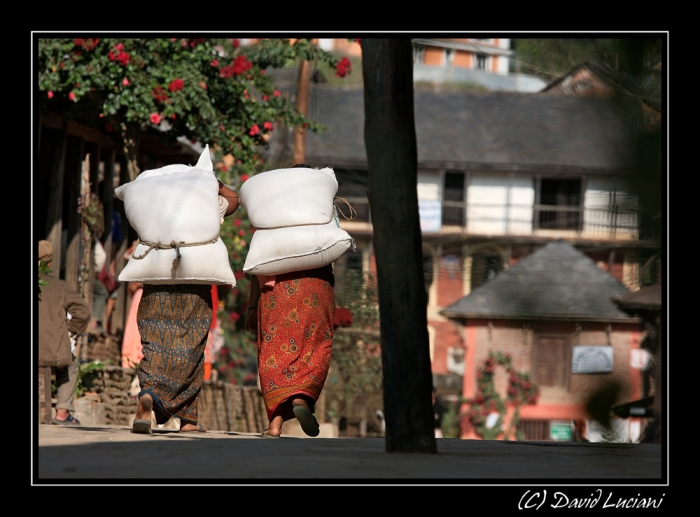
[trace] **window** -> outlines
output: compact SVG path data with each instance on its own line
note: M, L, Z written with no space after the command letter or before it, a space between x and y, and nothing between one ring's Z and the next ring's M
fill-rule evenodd
M475 65L475 69L482 70L486 70L487 68L487 60L488 56L485 54L477 53L475 57L476 57Z
M444 55L443 62L446 65L450 65L453 63L454 59L455 53L454 49L444 49L443 54Z
M536 221L539 229L580 230L581 222L581 215L582 183L580 179L557 179L541 178L539 182L539 189L536 189L539 197L539 201L536 206Z
M571 345L568 336L563 334L558 335L550 334L535 334L532 355L532 377L534 382L540 387L562 387L568 389L569 383L569 373L571 366Z
M465 223L465 215L464 198L465 188L464 184L466 175L462 172L446 172L444 178L442 221L442 225L454 225L463 226Z

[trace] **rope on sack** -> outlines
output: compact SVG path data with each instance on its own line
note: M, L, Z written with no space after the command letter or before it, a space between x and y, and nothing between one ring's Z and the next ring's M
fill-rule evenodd
M197 246L215 243L219 238L219 233L214 238L207 241L192 243L187 243L183 241L177 242L173 240L170 244L154 243L142 240L138 238L137 246L141 243L149 247L142 255L138 256L132 253L132 258L139 260L145 258L151 250L155 249L157 250L176 249L176 257L173 261L171 271L173 272L177 270L181 259L180 248Z
M342 215L345 220L352 220L356 218L357 214L356 210L352 206L345 198L340 197L336 197L334 200L334 208ZM346 203L346 204L349 208L350 213L350 217L346 216L344 212L335 205L335 200L340 200Z

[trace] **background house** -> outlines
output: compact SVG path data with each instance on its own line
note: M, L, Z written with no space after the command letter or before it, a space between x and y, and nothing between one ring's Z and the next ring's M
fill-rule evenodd
M539 387L540 397L536 404L521 407L519 427L527 440L550 440L554 426L568 425L573 432L575 422L586 422L583 434L593 441L600 425L590 419L586 406L593 393L611 383L621 386L614 404L638 399L642 392L642 372L631 361L641 342L639 321L617 307L613 299L629 295L629 290L610 274L602 270L588 257L566 242L558 240L544 245L466 296L442 310L441 314L461 323L466 349L463 397L471 400L478 394L476 378L479 364L486 359L491 351L511 355L515 371L528 372L532 381ZM623 440L637 440L641 433L642 421L636 419L622 430ZM505 400L506 377L502 376L495 381Z

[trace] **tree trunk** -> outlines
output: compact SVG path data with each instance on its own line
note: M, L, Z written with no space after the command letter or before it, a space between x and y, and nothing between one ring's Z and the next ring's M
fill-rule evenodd
M140 129L131 127L124 124L123 123L121 133L122 133L123 149L126 159L129 181L133 181L140 173L140 168L138 164L138 146L139 140L138 136Z
M369 173L369 199L373 221L374 243L377 264L383 373L384 413L386 421L386 452L437 453L432 404L432 381L427 324L427 299L422 266L422 246L417 197L417 149L415 131L412 70L412 49L410 39L384 39L362 38L365 115L364 133Z

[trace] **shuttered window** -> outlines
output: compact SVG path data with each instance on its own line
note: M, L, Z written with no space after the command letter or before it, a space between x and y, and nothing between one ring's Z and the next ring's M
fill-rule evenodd
M571 365L571 348L569 336L565 335L541 334L536 334L533 347L532 366L532 373L534 382L540 387L549 386L560 386L568 389L569 383L569 373Z

